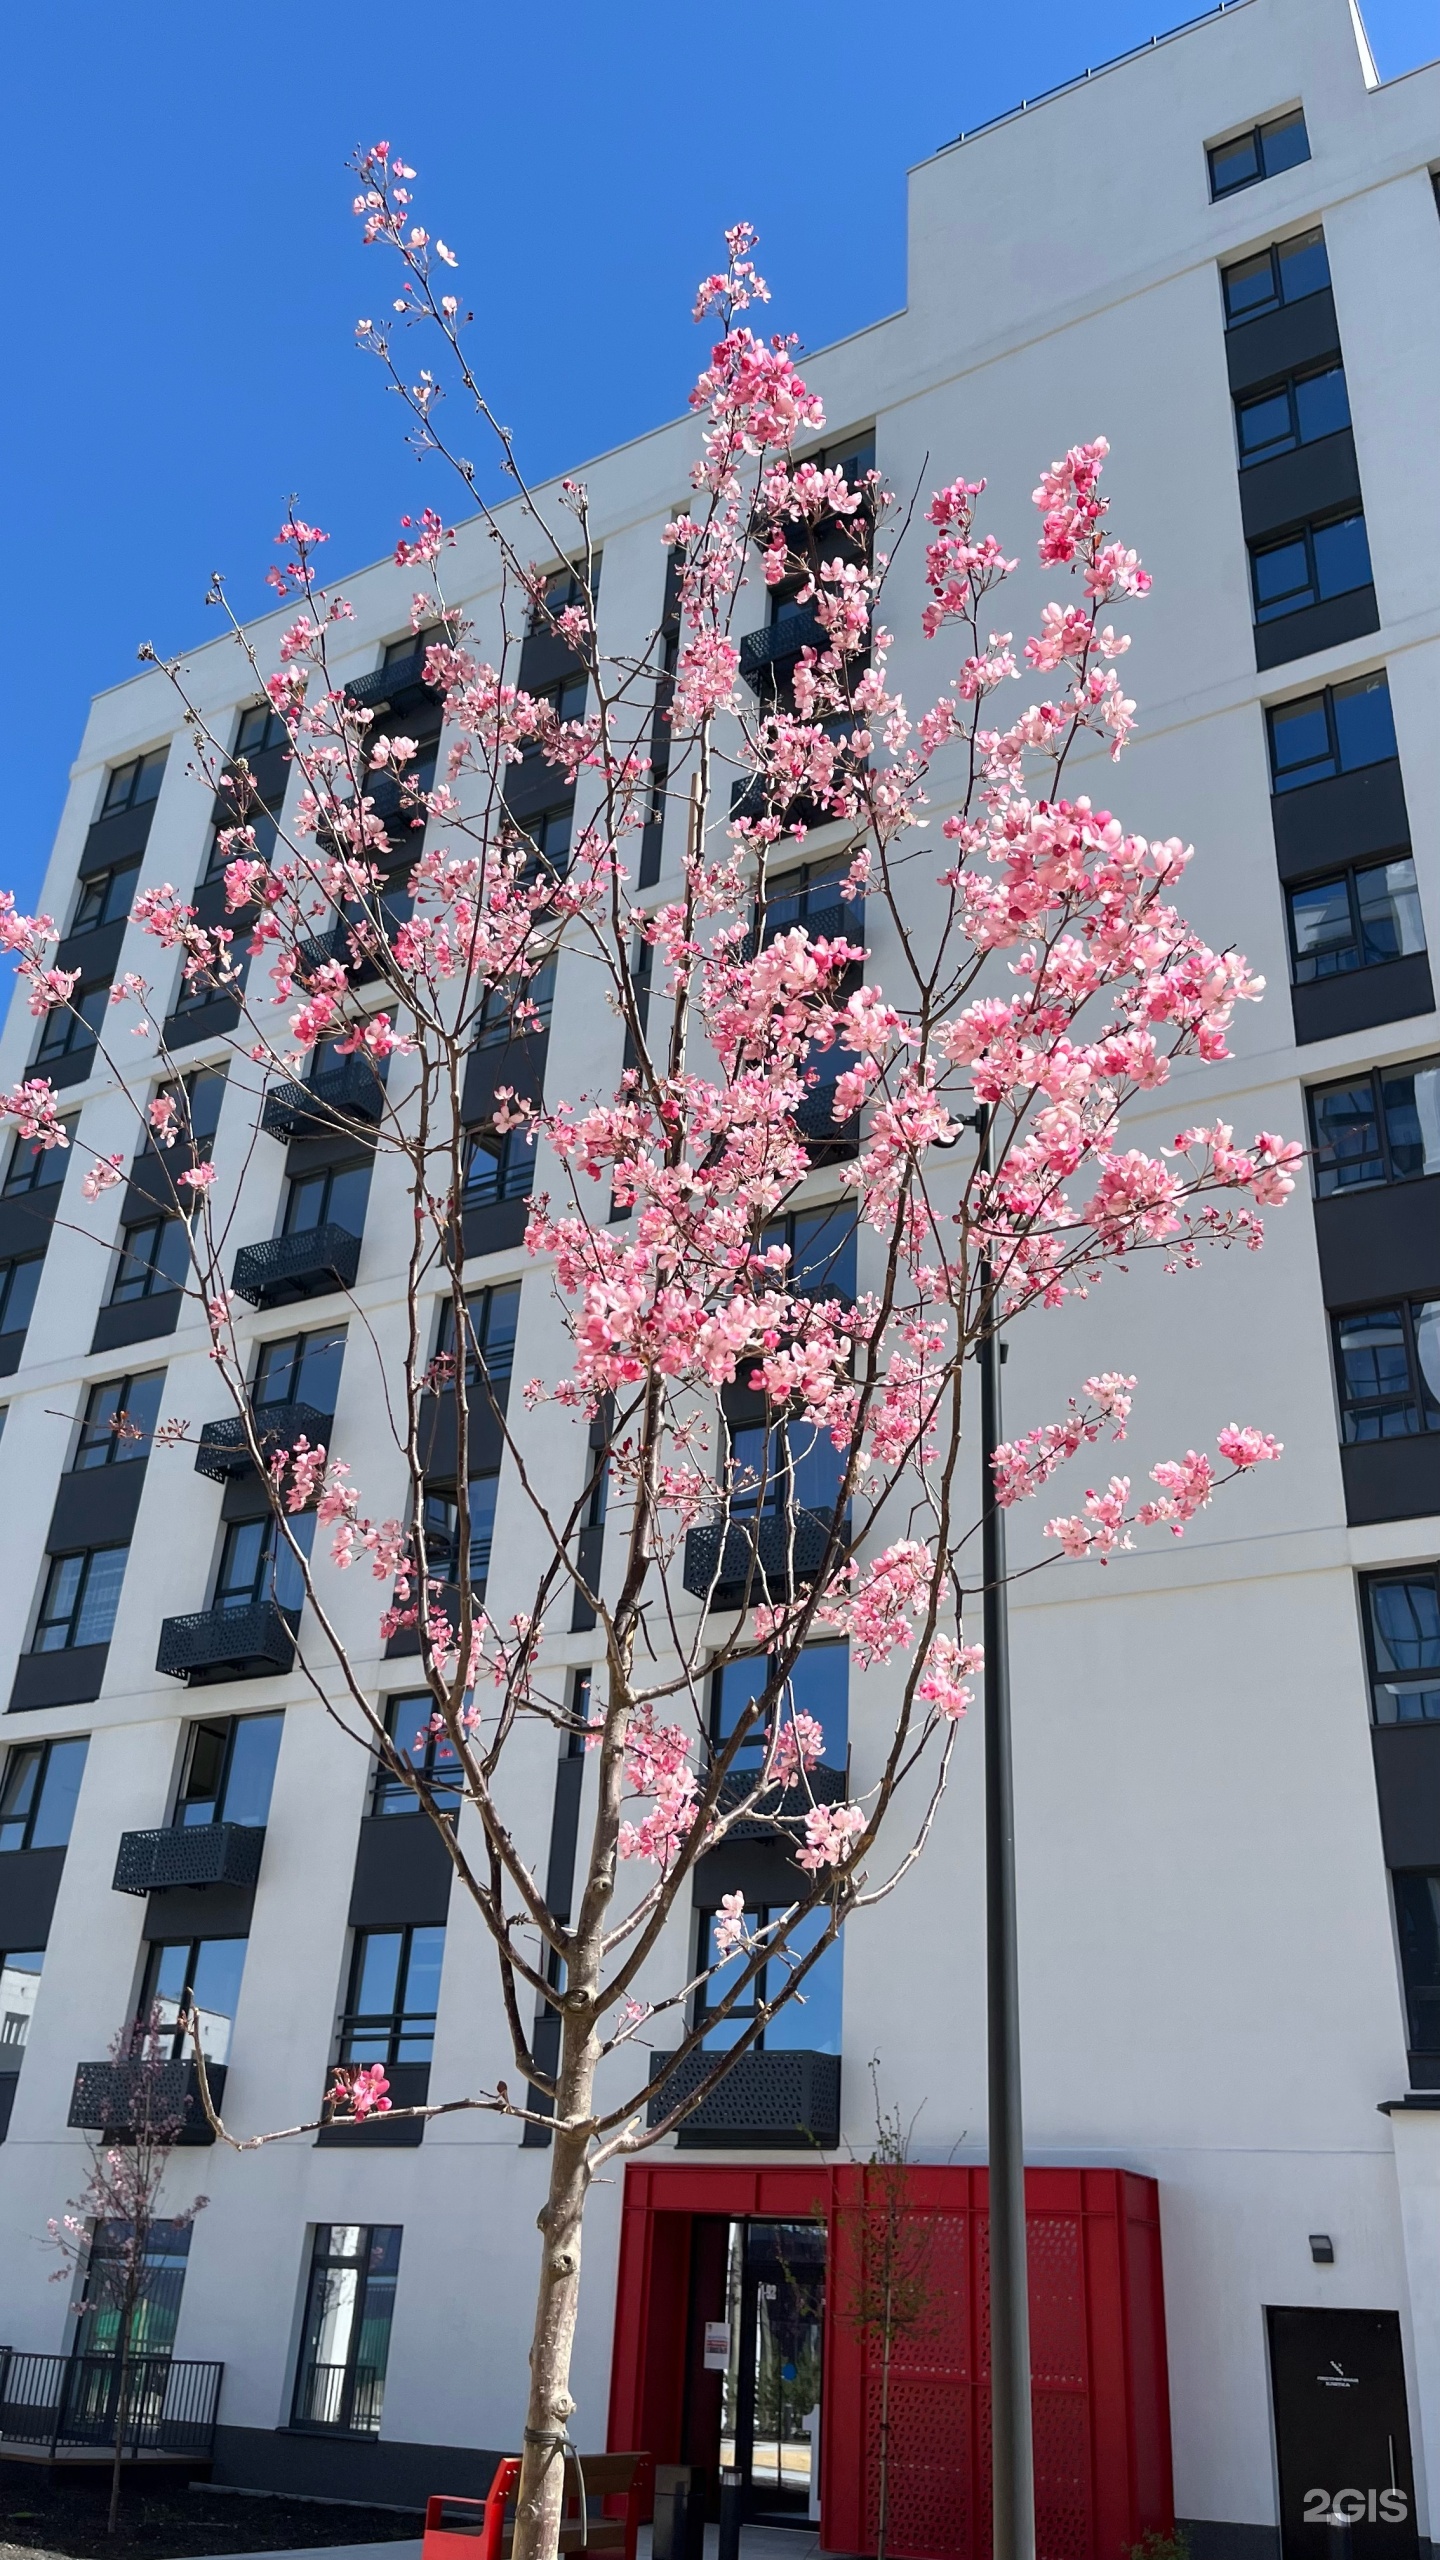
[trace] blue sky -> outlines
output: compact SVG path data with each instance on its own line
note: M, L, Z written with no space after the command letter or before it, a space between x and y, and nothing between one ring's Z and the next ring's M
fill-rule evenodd
M584 458L678 411L699 353L687 303L727 221L757 222L781 320L816 347L896 307L904 293L904 170L961 130L1195 14L1195 0L1112 0L1102 16L1053 0L987 11L957 0L801 0L723 21L691 0L559 0L518 12L485 0L434 0L424 12L361 0L330 16L257 0L244 12L153 0L136 14L99 0L20 12L9 34L5 484L11 495L5 586L5 825L0 884L35 895L92 692L126 677L141 639L172 652L209 636L203 597L210 570L223 567L241 610L255 610L287 492L330 531L337 573L389 549L399 515L452 488L405 451L397 405L353 347L353 322L376 298L342 166L353 144L385 132L420 169L422 214L460 249L481 367L536 476ZM1440 0L1364 0L1382 77L1440 54Z

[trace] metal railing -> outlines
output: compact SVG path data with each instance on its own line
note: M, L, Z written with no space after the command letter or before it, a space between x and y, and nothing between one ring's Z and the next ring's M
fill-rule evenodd
M355 2433L378 2433L383 2397L384 2373L373 2367L313 2363L301 2368L296 2387L294 2418L296 2425Z
M203 2111L195 2065L190 2059L171 2059L157 2068L142 2056L78 2064L67 2121L71 2128L99 2132L117 2143L140 2134L170 2139L172 2127L181 2128L172 2138L186 2146L211 2144L215 2138ZM207 2062L207 2077L216 2109L221 2105L226 2077L226 2065Z
M266 1455L280 1449L292 1449L302 1435L312 1446L328 1443L333 1427L333 1416L299 1400L258 1406L253 1411L254 1434ZM247 1474L253 1465L243 1420L238 1414L204 1425L200 1436L195 1463L196 1471L218 1483Z
M276 1237L241 1249L236 1258L231 1283L234 1293L259 1308L353 1286L358 1269L360 1239L334 1222Z
M285 1673L293 1666L294 1635L287 1617L272 1599L236 1608L219 1608L167 1618L163 1621L155 1668L164 1675L189 1680L225 1674L238 1677L258 1676L270 1671Z
M223 2364L160 2354L133 2355L126 2368L123 2414L120 2406L120 2362L114 2354L39 2354L0 2348L0 2453L6 2444L48 2448L52 2454L97 2451L113 2446L120 2421L123 2452L131 2458L144 2455L207 2457L212 2453Z
M698 1525L687 1533L682 1574L683 1588L718 1609L759 1603L813 1577L821 1570L831 1530L830 1518L797 1508L791 1516L777 1510L732 1520L728 1526L719 1522Z
M680 2146L835 2149L839 2142L841 2059L838 2054L804 2050L762 2049L748 2051L735 2061L716 2089L683 2121L678 2134ZM699 2048L677 2066L664 2088L648 2101L650 2126L660 2123L675 2103L702 2085L717 2060L717 2053ZM674 2057L657 2052L651 2062L652 2080Z
M803 649L809 648L822 653L833 647L832 636L813 610L801 610L743 636L740 645L739 674L754 690L766 671L798 659Z
M248 1887L257 1881L265 1834L264 1827L216 1821L190 1826L178 1824L156 1829L123 1832L112 1882L113 1890L142 1896L154 1891L224 1884Z
M300 1081L281 1084L268 1093L262 1108L261 1129L274 1136L316 1135L355 1119L371 1125L379 1121L384 1103L383 1079L368 1055L357 1053Z

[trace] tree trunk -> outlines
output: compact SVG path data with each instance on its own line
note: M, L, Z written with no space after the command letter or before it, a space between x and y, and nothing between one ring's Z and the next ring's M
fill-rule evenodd
M557 2560L566 2468L564 2451L574 2407L569 2380L579 2296L583 2212L588 2189L588 2131L563 2131L565 2122L583 2124L590 2112L595 2066L595 2042L588 2019L573 2020L562 2015L562 2046L548 2196L537 2222L542 2235L541 2267L530 2360L530 2385L514 2533L513 2560Z
M893 2346L892 2287L887 2273L882 2336L882 2378L877 2511L877 2543L876 2560L885 2560L888 2525L889 2452L890 2422L890 2383Z
M129 2375L131 2315L128 2310L123 2314L120 2331L117 2367L113 2463L106 2531L112 2536L117 2531L121 2489Z

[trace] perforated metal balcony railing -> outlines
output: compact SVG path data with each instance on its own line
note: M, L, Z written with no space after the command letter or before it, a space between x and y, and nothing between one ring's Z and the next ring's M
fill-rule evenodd
M337 1224L330 1223L284 1235L241 1249L236 1258L231 1281L233 1292L255 1307L270 1307L353 1286L358 1269L360 1239Z
M306 1403L295 1401L254 1407L253 1418L256 1437L267 1459L275 1450L293 1449L302 1436L310 1445L328 1445L334 1417ZM218 1483L236 1479L251 1471L253 1463L243 1421L237 1414L203 1426L195 1460L196 1471Z
M681 2147L731 2147L833 2149L839 2144L841 2056L812 2050L761 2050L740 2055L717 2087L681 2124L676 2137ZM649 2100L650 2127L660 2124L677 2100L703 2083L718 2057L701 2049L679 2065L669 2085ZM657 2053L652 2060L652 2078L671 2058Z
M739 671L742 679L756 692L766 689L766 677L797 660L805 647L822 653L831 647L831 637L812 609L786 616L743 637L740 644Z
M192 2060L170 2060L156 2068L140 2057L81 2063L77 2069L67 2121L69 2127L102 2133L108 2139L121 2144L148 2130L188 2146L208 2145L215 2139L203 2109L195 2066ZM226 2077L225 2065L207 2063L207 2076L214 2105L220 2109Z
M216 1608L163 1620L156 1667L163 1674L197 1685L223 1678L254 1677L289 1671L294 1660L294 1635L288 1619L272 1599L236 1608Z
M371 1126L380 1120L384 1099L384 1083L368 1056L356 1054L301 1081L285 1083L268 1093L262 1109L262 1129L276 1137L313 1136L333 1131L336 1125L357 1121Z
M823 1563L830 1532L829 1518L799 1509L788 1517L780 1511L764 1512L759 1517L698 1525L687 1533L682 1578L685 1590L717 1609L755 1605L815 1576Z
M264 1827L218 1821L190 1826L180 1825L122 1833L112 1884L115 1890L143 1897L154 1891L222 1885L252 1886L257 1880L265 1836Z

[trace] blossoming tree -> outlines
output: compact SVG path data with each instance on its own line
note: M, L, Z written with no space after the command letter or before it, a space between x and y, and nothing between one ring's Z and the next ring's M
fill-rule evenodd
M448 762L440 780L330 672L350 609L321 579L322 533L290 514L270 581L295 607L272 667L232 630L282 726L300 786L277 832L172 668L202 775L235 796L221 925L167 883L146 888L133 912L188 982L235 998L228 1112L250 1117L318 1044L352 1068L346 1103L312 1079L316 1125L364 1131L411 1207L403 1345L378 1368L395 1458L372 1494L331 1447L271 1442L248 1383L247 1339L225 1270L226 1202L175 1064L149 1031L152 984L131 973L112 992L150 1046L114 1061L173 1177L213 1356L305 1596L302 1673L432 1819L493 1943L514 2074L437 2101L544 2123L549 2143L516 2560L556 2551L586 2191L604 2165L670 2135L805 1987L839 1930L897 1887L930 1833L980 1654L964 1630L985 1468L962 1438L974 1345L1149 1249L1184 1267L1209 1247L1260 1243L1259 1212L1292 1190L1296 1145L1194 1125L1160 1156L1124 1143L1126 1106L1162 1088L1176 1058L1223 1059L1233 1006L1261 993L1243 958L1206 947L1173 905L1188 849L1138 836L1065 782L1076 749L1120 755L1133 721L1109 614L1150 582L1106 521L1100 438L1042 472L1040 559L1072 582L1019 653L987 626L1014 562L978 520L984 482L955 478L928 499L923 626L937 659L933 702L914 715L891 683L881 605L897 508L879 473L803 459L825 421L785 339L757 334L741 315L767 296L742 225L694 307L719 333L690 399L698 422L689 506L664 529L671 607L641 650L607 654L586 489L532 493L471 369L452 252L414 219L412 171L383 144L356 160L365 241L397 262L391 319L359 330L412 414L412 442L454 467L495 548L501 636L484 658L443 582L452 537L434 509L404 532L427 683L444 701ZM519 1059L555 960L587 964L614 1017L609 1084L572 1105L517 1079L492 1091L484 1140L538 1151L526 1244L565 1324L567 1357L510 1411L466 1301L466 1066L479 1027L503 1013ZM1104 1557L1156 1525L1179 1534L1221 1483L1277 1453L1259 1429L1225 1427L1217 1450L1155 1465L1143 1500L1119 1474L1047 1524L1056 1557ZM581 1736L593 1773L572 1908L548 1902L515 1745L537 1722ZM382 1722L372 1634L357 1648L337 1618L337 1567L375 1576L381 1636L407 1630L454 1785ZM992 1454L992 1499L1011 1506L1107 1432L1123 1437L1134 1379L1089 1377L1061 1419ZM533 1580L495 1611L473 1567L469 1455L480 1426L504 1440L507 1489L530 1521ZM741 1824L764 1827L792 1858L789 1905L752 1915L736 1892L698 1952L683 1942L697 1868ZM791 1688L802 1647L838 1635L885 1704L864 1710L864 1770L827 1768L825 1735ZM819 1163L854 1212L866 1285L800 1263L782 1222ZM737 620L748 581L810 616L790 671L742 695ZM50 921L5 904L4 932L39 1016L75 1000ZM447 383L493 431L514 495L492 508L443 427ZM537 768L580 790L575 840L560 855L511 806ZM527 1414L546 1402L574 1426L573 1499L557 1504L527 1441ZM597 1627L594 1689L576 1702L546 1646L578 1597ZM516 681L525 632L549 635L582 688L567 709ZM827 853L827 930L785 904L787 867L817 827ZM427 1421L439 1401L451 1420L453 1499L442 1534L427 1504ZM24 1141L66 1144L54 1090L32 1077L5 1104ZM382 2069L339 2070L329 2103L360 2117L390 2104ZM663 806L669 863L649 896L637 887L640 838ZM749 1664L723 1732L705 1710L714 1674ZM603 1485L609 1502L603 1578L580 1534ZM1025 669L1051 691L1007 724L1000 701ZM103 1156L84 1175L92 1200L122 1179L123 1156ZM432 362L416 368L397 331L430 333ZM527 2022L549 2008L553 2051Z

